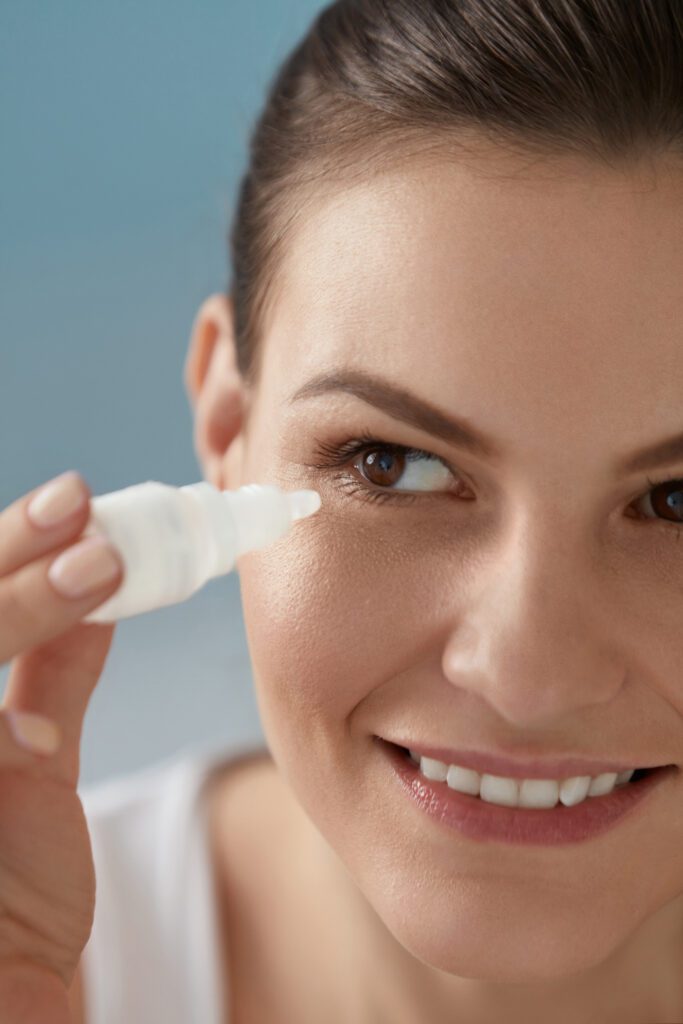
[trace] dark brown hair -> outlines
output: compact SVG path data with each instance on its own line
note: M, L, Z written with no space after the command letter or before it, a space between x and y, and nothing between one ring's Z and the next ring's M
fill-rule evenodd
M249 165L241 182L230 236L232 275L229 291L234 301L238 365L244 380L255 385L267 313L275 295L276 274L285 241L310 200L326 190L367 176L396 160L444 147L464 151L468 137L483 138L516 151L542 155L580 154L608 164L623 163L665 150L683 154L683 0L340 0L325 7L273 78L264 108L251 135Z

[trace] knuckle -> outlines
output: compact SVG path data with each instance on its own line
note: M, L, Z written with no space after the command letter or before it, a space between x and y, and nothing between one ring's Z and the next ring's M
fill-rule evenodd
M8 577L3 583L0 593L0 606L3 622L9 633L38 632L47 619L47 611L32 588L26 586L26 573L18 572Z
M28 646L42 642L53 621L58 629L57 599L51 600L50 595L40 593L40 588L35 585L35 577L34 566L30 566L0 580L0 663L19 653Z

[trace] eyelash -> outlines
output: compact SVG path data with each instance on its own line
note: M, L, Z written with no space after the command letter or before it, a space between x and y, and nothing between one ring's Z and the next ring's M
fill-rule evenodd
M384 441L365 432L341 445L333 445L316 439L316 455L325 460L310 467L322 470L343 466L355 456L364 454L369 450L380 449L388 451L395 455L403 455L410 460L418 460L423 456L433 459L438 457L424 450ZM389 501L398 501L410 504L421 495L402 493L398 491L374 489L370 485L355 477L350 477L345 471L333 475L349 494L358 494L365 500L382 503ZM457 477L458 475L442 458L440 461Z
M425 450L384 441L365 432L339 445L329 444L316 438L316 447L315 454L323 461L310 464L309 468L327 470L345 466L354 456L362 455L371 450L382 449L397 455L402 455L409 460L418 460L424 456L430 459L438 458L457 480L463 478L445 460ZM363 500L380 503L396 501L410 504L421 495L402 493L396 490L375 490L367 483L361 483L362 478L352 477L346 472L339 472L333 475L347 493L359 495ZM683 526L663 520L656 520L671 537L671 530L677 540L683 532ZM680 482L666 477L656 480L646 477L649 486L653 489L665 483L676 483Z

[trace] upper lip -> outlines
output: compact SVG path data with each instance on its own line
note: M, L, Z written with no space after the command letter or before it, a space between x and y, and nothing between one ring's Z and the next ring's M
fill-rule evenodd
M648 763L641 760L625 761L606 761L575 756L567 757L535 758L519 759L499 754L468 749L458 750L426 744L418 740L393 739L387 741L407 748L415 753L447 764L475 770L481 774L488 774L521 779L562 779L577 776L595 776L605 773L619 773L626 770L663 767L662 763Z

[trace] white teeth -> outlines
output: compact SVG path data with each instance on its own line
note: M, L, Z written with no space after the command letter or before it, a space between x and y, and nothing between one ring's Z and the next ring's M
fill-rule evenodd
M568 807L573 806L583 801L587 796L591 780L591 776L585 776L581 777L572 777L565 780L560 784L559 800L563 805Z
M481 779L480 798L484 801L507 806L518 806L518 793L519 783L511 778L504 778L489 774L482 774Z
M588 791L588 796L598 796L605 795L613 790L616 782L617 773L604 773L592 779Z
M422 774L429 779L435 781L446 781L447 775L447 765L437 760L424 757L420 759L420 770Z
M410 758L417 764L422 775L433 781L446 782L449 787L459 792L478 797L486 802L507 806L530 808L553 808L559 802L568 807L574 806L588 797L601 796L609 793L617 786L625 785L631 778L636 769L626 770L620 773L604 773L594 778L589 776L573 777L562 780L516 779L478 772L455 765L448 765L436 759L421 756L409 749Z
M546 780L528 779L522 781L519 793L519 806L531 808L551 808L556 806L559 797L560 783L553 780Z
M470 795L478 796L480 792L481 776L474 770L464 768L452 765L448 769L446 780L449 787Z

